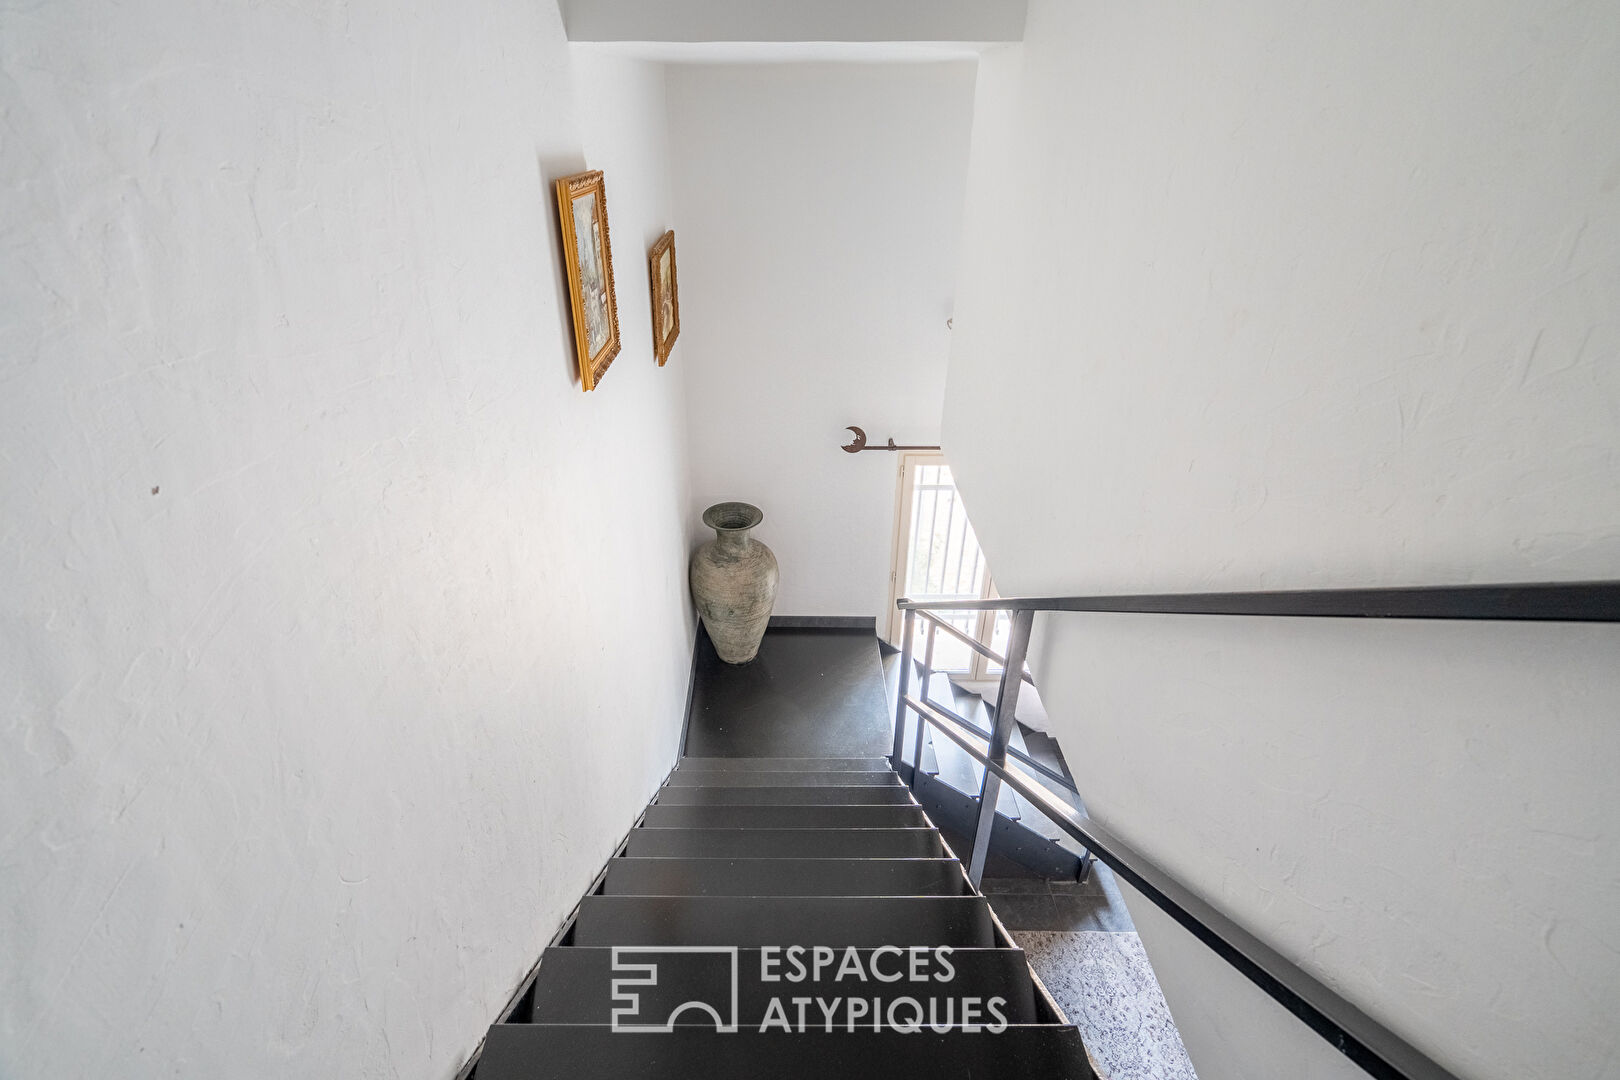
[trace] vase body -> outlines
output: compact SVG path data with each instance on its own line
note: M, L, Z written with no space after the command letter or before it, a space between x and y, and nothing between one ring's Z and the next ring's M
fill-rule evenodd
M702 516L705 525L715 530L715 539L705 542L692 557L690 565L690 586L698 612L721 660L733 664L742 664L754 660L774 606L779 574L773 551L749 534L764 519L761 510L746 503L726 502L709 507Z

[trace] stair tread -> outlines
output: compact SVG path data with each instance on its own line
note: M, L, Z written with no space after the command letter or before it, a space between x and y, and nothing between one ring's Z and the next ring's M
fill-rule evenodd
M986 901L977 896L845 897L840 896L748 897L649 897L597 895L582 898L570 941L577 945L789 945L882 946L938 945L992 947L1000 944Z
M791 804L769 805L691 805L655 804L647 808L643 825L653 827L797 828L888 827L927 827L929 823L922 809L910 804L821 805Z
M684 771L677 769L666 782L666 786L707 786L711 787L766 786L798 787L811 786L902 786L899 777L891 771L800 771L772 770Z
M601 894L612 896L857 896L964 895L968 888L959 861L949 858L885 859L759 857L619 857L610 861Z
M1082 1041L1036 982L1026 959L967 880L961 865L886 757L689 757L679 760L591 894L582 898L558 944L550 947L510 1019L491 1028L476 1069L478 1080L560 1080L565 1077L729 1078L924 1075L931 1080L988 1080L1025 1076L1095 1080ZM948 956L949 974L913 974L911 966ZM871 744L827 744L836 753L874 753ZM800 744L777 741L769 750L790 752ZM947 789L922 776L919 791Z
M691 828L643 827L630 831L626 855L638 857L675 856L708 857L805 857L822 856L845 857L941 857L944 849L935 830L924 827L898 828Z
M833 786L733 787L691 787L678 786L660 788L655 798L659 805L851 805L874 804L906 805L912 803L910 792L903 786L868 786L846 787Z
M588 1076L683 1080L700 1076L717 1080L751 1080L763 1076L788 1080L823 1080L827 1077L927 1076L932 1080L994 1080L1040 1076L1044 1080L1094 1080L1077 1030L1067 1025L1015 1025L997 1033L956 1029L941 1034L928 1029L909 1034L858 1026L852 1034L839 1027L828 1033L817 1024L804 1031L758 1030L721 1034L710 1028L679 1026L673 1032L632 1036L613 1032L608 1025L561 1025L509 1024L492 1027L478 1067L478 1080L560 1080Z
M677 769L719 771L763 771L772 770L795 771L870 771L885 772L892 771L887 757L764 757L752 758L730 757L684 757L678 762Z

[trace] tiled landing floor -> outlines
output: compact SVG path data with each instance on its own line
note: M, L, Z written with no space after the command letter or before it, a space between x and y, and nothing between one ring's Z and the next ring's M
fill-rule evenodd
M1025 950L1034 969L1087 1043L1099 1080L1196 1080L1195 1073L1110 869L1098 863L1085 882L1052 881L1028 875L984 878L981 888L998 917Z
M1037 974L1084 1039L1099 1080L1197 1080L1138 935L1133 932L1066 932L1015 930L1012 935L1021 944Z

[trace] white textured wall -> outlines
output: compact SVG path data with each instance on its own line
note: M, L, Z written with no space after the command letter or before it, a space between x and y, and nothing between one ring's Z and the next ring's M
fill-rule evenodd
M1002 591L1029 594L1620 578L1620 9L1604 3L1363 6L1262 1L1216 6L1034 2L1025 44L983 65L943 438ZM1053 621L1038 668L1044 699L1095 815L1466 1078L1620 1077L1620 725L1620 628L1068 616ZM1304 1076L1328 1065L1288 1056L1257 1009L1144 919L1144 933L1203 1080ZM1307 1037L1299 1054L1333 1053Z
M683 225L677 234L682 306L682 344L688 381L694 528L704 506L729 498L755 502L766 514L757 535L774 548L781 568L778 614L880 616L887 604L896 463L890 453L843 454L849 424L863 427L874 442L936 444L945 375L973 97L974 65L961 62L899 65L671 66L668 78L676 195Z
M681 370L652 364L643 244L668 223L661 73L628 65L585 72L591 107L578 109L560 20L553 5L491 0L452 5L363 2L341 5L47 3L0 11L0 724L0 1076L451 1076L673 759L689 665ZM550 179L588 164L607 167L625 348L598 392L582 395L572 373Z

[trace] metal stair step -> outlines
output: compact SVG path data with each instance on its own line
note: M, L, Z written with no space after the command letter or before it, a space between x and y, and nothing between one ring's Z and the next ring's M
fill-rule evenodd
M646 897L593 895L582 898L569 943L577 945L799 945L872 946L949 945L953 947L992 947L1008 944L998 940L986 900L977 896L867 897Z
M768 828L692 829L644 827L630 831L626 854L631 857L856 858L935 858L943 856L943 846L936 831L928 828Z
M962 896L969 890L961 865L956 859L712 858L627 857L610 860L601 894L611 896L714 896L737 897L762 896Z
M929 823L921 808L914 805L680 805L655 803L647 808L643 821L646 827L775 829L912 828L927 827Z
M657 792L656 802L661 805L861 805L866 804L909 805L913 802L909 790L904 787L839 787L664 787Z
M477 1080L569 1080L634 1077L638 1080L759 1080L826 1080L830 1077L875 1078L927 1076L930 1080L1094 1080L1078 1031L1067 1025L1010 1026L1001 1032L955 1030L940 1034L927 1028L911 1034L860 1026L852 1034L839 1027L829 1033L816 1025L803 1032L781 1030L722 1033L706 1027L679 1027L668 1033L633 1035L613 1032L607 1025L540 1025L510 1024L493 1026L478 1066Z
M757 786L806 787L845 787L868 786L895 787L903 786L898 776L892 772L864 771L791 772L778 770L710 772L700 771L686 772L675 770L666 782L667 787L734 787Z
M692 772L749 772L772 771L799 772L851 772L855 771L892 772L888 759L883 757L865 758L826 758L804 757L741 758L685 757L678 762L677 770Z
M794 954L795 964L784 951L737 950L738 1021L742 1027L757 1030L773 998L779 998L797 1021L793 997L861 997L886 1004L900 997L914 997L927 1010L930 997L939 999L935 1016L945 1017L945 999L973 996L1003 998L1002 1013L1009 1023L1035 1023L1040 1019L1026 956L1020 949L951 949L943 967L931 948L910 950L857 949L853 968L845 950L828 950L817 956L807 949ZM546 949L534 985L532 1009L515 1022L598 1024L610 1021L614 1009L627 1003L613 1001L613 980L641 979L644 974L628 965L656 963L656 984L643 981L620 987L639 996L635 1012L620 1016L624 1023L663 1023L685 1002L697 1000L720 1004L729 1001L733 965L728 951L695 953L638 953L632 948L619 950L617 971L612 947L561 947ZM689 1023L707 1019L694 1013L681 1017ZM826 1018L813 1006L808 1015Z

